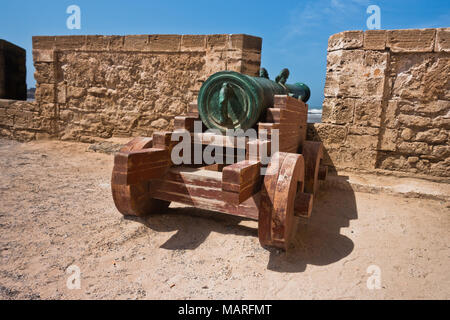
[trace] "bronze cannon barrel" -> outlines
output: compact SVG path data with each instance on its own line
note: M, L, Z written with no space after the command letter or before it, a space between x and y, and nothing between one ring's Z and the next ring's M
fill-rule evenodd
M286 84L285 82L289 74L288 70L285 68L275 81L269 80L267 74L263 68L261 76L257 77L250 76L232 71L222 71L214 74L207 79L203 84L199 92L198 99L198 106L199 114L204 124L211 129L217 129L224 133L227 129L240 129L245 130L252 127L259 121L261 116L266 108L273 107L274 99L274 95L288 94L305 102L310 98L310 89L304 83Z

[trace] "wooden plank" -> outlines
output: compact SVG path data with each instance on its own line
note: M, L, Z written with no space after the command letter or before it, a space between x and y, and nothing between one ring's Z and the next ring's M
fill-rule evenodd
M180 166L169 168L169 170L162 179L173 182L200 186L212 188L221 189L222 185L222 173L220 172L208 170L204 170L201 168L195 168Z
M136 151L120 152L115 155L113 172L112 177L112 183L120 185L127 185L141 183L151 179L161 177L166 172L170 165L169 151L165 149L153 148L149 148Z
M270 157L271 155L271 141L269 140L262 140L258 139L256 140L252 140L247 143L246 150L246 156L247 160L257 161L261 161L261 156L260 158L261 152L267 153L262 155L266 157L266 156Z
M254 194L259 192L262 183L261 174L261 163L257 161L246 160L224 167L222 174L222 189L226 198L225 200L228 200L235 204L238 204L246 200Z
M171 142L172 132L168 131L160 131L158 132L154 132L152 137L153 139L153 147L155 148L168 149L176 143L178 142L174 141L176 142Z
M326 180L326 178L328 174L328 167L329 166L320 164L319 168L318 179L321 180Z
M266 175L261 189L261 199L259 216L258 223L258 235L261 245L265 246L267 245L271 245L272 241L271 230L272 215L275 191L277 184L279 173L279 169L284 160L288 153L280 152L274 155L271 160L267 169Z
M194 206L200 208L249 218L257 220L258 218L260 195L256 194L240 204L234 204L227 200L226 196L221 187L221 173L213 171L188 168L172 168L163 178L150 181L150 196L161 200L178 202Z
M306 112L307 114L308 107L309 106L302 101L298 99L285 95L275 95L274 98L274 108L286 109L295 112Z
M297 154L288 154L284 160L281 166L277 182L273 203L272 219L271 223L272 241L281 242L286 250L293 232L294 222L292 219L294 214L294 201L297 194L297 183L304 180L304 161L302 156Z
M193 132L194 130L194 123L195 121L199 121L198 118L199 117L185 116L176 116L174 119L174 128L175 130L179 129L183 129L189 131L189 132Z
M244 149L249 139L248 137L241 137L229 136L220 134L216 134L208 132L204 132L200 133L194 133L193 138L195 143L207 144L207 145L223 147L228 148L238 148L242 146ZM236 140L241 139L243 140Z
M298 192L294 203L294 215L298 217L310 218L312 210L313 206L313 200L314 196L312 194L308 193Z
M320 162L323 156L323 149L322 142L304 141L302 148L302 153L305 160L305 192L310 193L315 195L317 191L318 187L318 178Z
M199 118L199 116L197 104L198 103L194 102L188 105L188 109L187 116L198 118Z

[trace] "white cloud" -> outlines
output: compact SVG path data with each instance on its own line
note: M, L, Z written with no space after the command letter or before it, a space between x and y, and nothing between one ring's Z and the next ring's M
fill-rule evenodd
M318 0L316 1L308 1L300 5L292 10L286 28L286 40L294 36L308 33L315 28L325 25L330 25L334 27L338 27L348 21L348 19L360 13L362 20L365 15L367 6L369 4L369 0L349 0L345 1L341 0ZM365 28L362 24L361 29Z

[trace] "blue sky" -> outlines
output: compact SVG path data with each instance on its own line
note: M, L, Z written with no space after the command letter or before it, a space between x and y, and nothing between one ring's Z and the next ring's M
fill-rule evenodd
M268 69L270 75L273 79L283 67L288 67L291 72L290 80L306 82L312 89L310 107L320 107L323 100L323 90L325 81L327 40L330 35L345 30L367 30L366 21L369 16L366 12L367 7L373 3L381 8L381 29L450 27L450 0L421 1L415 0L394 1L336 0L295 1L291 0L275 1L255 0L192 0L188 1L162 0L137 0L119 1L94 0L14 1L2 0L0 7L0 38L15 43L27 50L27 83L29 88L35 85L31 51L32 47L31 36L36 35L103 34L189 34L244 33L263 37L262 65ZM67 17L66 8L73 3L81 8L81 30L69 30L66 26Z

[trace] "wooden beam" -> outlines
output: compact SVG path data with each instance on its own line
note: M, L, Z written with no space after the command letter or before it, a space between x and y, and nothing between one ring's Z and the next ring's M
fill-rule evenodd
M242 203L254 194L260 191L262 181L260 172L261 168L261 163L257 161L245 160L234 164L224 167L222 173L222 189L225 194L224 196L230 201L235 204Z
M228 214L250 218L256 220L258 219L259 205L260 196L259 193L255 194L242 203L238 204L231 203L222 189L222 173L213 171L182 167L171 168L162 178L150 181L150 196L157 199L177 202L208 210L216 211Z
M167 149L151 148L136 151L120 152L115 155L113 172L112 177L112 183L119 185L127 185L136 184L160 177L166 172L170 165L170 156Z

